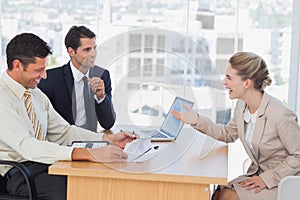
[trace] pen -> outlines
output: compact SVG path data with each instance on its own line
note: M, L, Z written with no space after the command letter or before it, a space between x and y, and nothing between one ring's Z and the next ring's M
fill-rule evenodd
M144 152L134 159L135 160L141 157L151 150L152 148L151 147Z
M132 139L135 140L137 136L134 130L132 132L133 136L136 136Z

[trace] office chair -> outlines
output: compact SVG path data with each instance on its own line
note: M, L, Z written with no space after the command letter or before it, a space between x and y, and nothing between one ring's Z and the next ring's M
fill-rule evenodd
M4 177L0 176L0 200L37 200L36 191L33 178L30 171L29 170L24 164L18 162L12 161L0 160L0 165L8 165L12 166L16 168L21 172L25 179L28 189L29 196L27 197L21 197L8 194L8 193L6 190L6 180Z
M278 189L278 195L277 200L298 200L300 195L299 184L300 186L300 176L286 176L279 182Z

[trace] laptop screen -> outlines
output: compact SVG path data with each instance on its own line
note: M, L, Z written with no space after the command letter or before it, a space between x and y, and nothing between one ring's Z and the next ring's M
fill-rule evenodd
M181 130L184 124L173 116L171 112L173 109L178 111L180 112L184 112L188 111L182 106L185 104L192 108L194 104L195 103L180 97L176 97L174 101L167 114L163 124L162 125L160 130L165 133L172 137L176 138L179 133Z

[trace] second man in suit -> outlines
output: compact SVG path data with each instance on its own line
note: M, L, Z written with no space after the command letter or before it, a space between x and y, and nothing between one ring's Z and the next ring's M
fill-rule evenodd
M97 120L104 129L109 129L114 125L115 119L115 114L112 102L111 90L112 92L110 75L108 71L95 65L96 53L96 35L90 30L84 26L73 26L66 35L65 40L65 45L71 60L66 64L60 67L47 70L47 79L42 79L38 86L48 97L52 103L55 109L64 119L70 123L93 131L97 131Z

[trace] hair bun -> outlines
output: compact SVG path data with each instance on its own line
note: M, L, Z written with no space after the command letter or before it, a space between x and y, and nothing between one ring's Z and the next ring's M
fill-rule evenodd
M261 88L262 86L262 89L264 89L268 86L271 85L272 80L268 77L266 78L268 79L263 80L262 84Z

